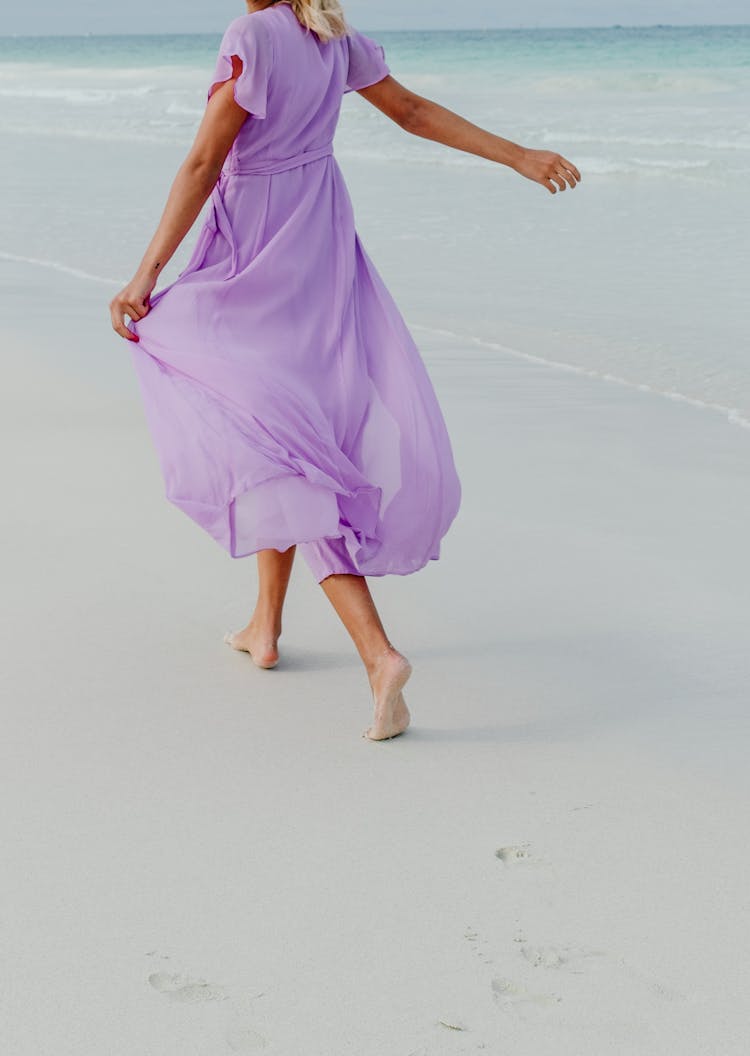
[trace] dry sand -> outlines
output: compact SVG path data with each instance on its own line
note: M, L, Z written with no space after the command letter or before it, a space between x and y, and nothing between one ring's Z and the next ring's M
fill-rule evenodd
M360 738L371 712L366 680L353 647L302 560L293 573L277 669L262 671L222 642L224 630L243 625L254 602L255 560L233 561L165 500L126 347L107 330L106 286L0 262L6 375L2 393L4 620L2 895L3 915L2 1050L10 1056L201 1056L261 1052L281 1056L439 1056L480 1052L518 1056L746 1056L748 964L748 563L750 433L708 411L417 331L452 434L465 497L440 559L416 575L370 581L388 632L415 665L406 693L414 724L403 738L377 744Z

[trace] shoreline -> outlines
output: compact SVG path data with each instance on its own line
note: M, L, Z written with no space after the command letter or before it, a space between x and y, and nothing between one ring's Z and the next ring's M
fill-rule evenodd
M689 404L697 409L716 413L726 418L729 424L750 430L750 419L739 408L698 398L676 391L661 389L644 382L639 382L607 372L555 359L471 334L457 332L412 321L407 318L406 323L416 336L421 333L434 339L451 341L459 345L489 350L499 356L511 356L558 370L565 371L598 381L615 384L627 389L652 394L667 400ZM70 278L108 287L114 292L127 281L96 275L57 261L27 257L0 251L0 262L22 267L38 268ZM186 242L189 247L191 243L189 236Z

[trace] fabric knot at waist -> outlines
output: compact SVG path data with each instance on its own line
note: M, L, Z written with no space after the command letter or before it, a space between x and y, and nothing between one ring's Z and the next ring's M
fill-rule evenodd
M240 159L233 157L229 159L226 167L221 170L221 176L252 174L268 175L290 170L333 154L333 144L328 142L325 146L304 151L294 156L281 159L268 158L256 160L252 158Z

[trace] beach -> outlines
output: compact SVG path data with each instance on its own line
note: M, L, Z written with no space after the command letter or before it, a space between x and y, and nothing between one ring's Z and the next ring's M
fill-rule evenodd
M196 1056L264 1052L271 1056L443 1056L483 1052L496 1056L743 1056L746 1052L748 809L747 617L750 437L739 291L717 277L742 267L737 233L727 230L728 260L720 260L721 231L704 255L705 288L692 261L624 238L629 222L642 233L670 196L664 175L600 172L558 197L492 168L417 170L410 159L371 165L357 153L359 100L351 100L339 152L366 244L412 328L444 411L462 484L462 506L436 560L416 574L369 580L390 638L415 666L405 692L413 723L403 737L375 744L360 736L372 718L367 678L347 634L301 559L293 570L276 669L264 672L223 642L252 612L257 582L255 559L233 560L166 500L128 349L110 330L107 304L160 210L181 142L151 143L134 163L134 139L99 150L94 136L4 131L10 194L30 232L8 227L0 252L1 332L8 370L2 391L4 632L2 771L6 803L2 825L2 1048L15 1056ZM674 184L675 213L696 196L697 225L739 201L683 174ZM539 256L542 247L568 250L602 281L598 288ZM671 265L705 291L710 311L666 280ZM58 182L58 202L44 192L44 171L23 161L44 155ZM620 257L585 263L585 246L620 245ZM664 292L662 319L656 294L639 315L640 290ZM726 340L704 339L715 314ZM189 239L169 267L175 276L190 250ZM451 221L465 207L466 231Z
M100 385L94 365L102 350L101 292L70 277L36 275L48 316L77 328L78 354L90 380L68 379L49 320L21 313L13 386L4 389L6 644L3 761L7 803L4 828L5 1050L15 1053L281 1053L444 1054L458 1052L693 1054L744 1052L747 842L746 561L750 435L713 412L543 365L433 339L424 351L454 439L465 502L439 560L414 576L370 580L389 633L415 664L407 694L414 724L403 738L378 744L361 739L371 714L366 680L347 636L302 562L293 573L276 670L264 672L222 643L222 631L242 625L254 603L255 562L234 562L164 501L126 357L111 346L113 384ZM3 290L29 282L29 266L3 265Z

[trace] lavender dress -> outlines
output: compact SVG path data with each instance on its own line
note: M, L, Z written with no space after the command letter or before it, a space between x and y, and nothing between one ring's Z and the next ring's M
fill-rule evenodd
M331 148L343 94L375 83L389 74L382 47L360 33L323 43L299 23L289 3L283 3L233 20L224 35L209 93L232 75L232 55L242 60L242 72L234 84L235 100L250 113L227 158L189 263L174 282L152 295L150 314L128 326L141 340L131 345L149 428L159 457L168 500L184 511L236 559L269 547L282 551L295 543L318 581L334 571L373 576L411 573L439 557L440 543L459 510L461 490L443 417L424 363L400 313L357 236L350 197Z

